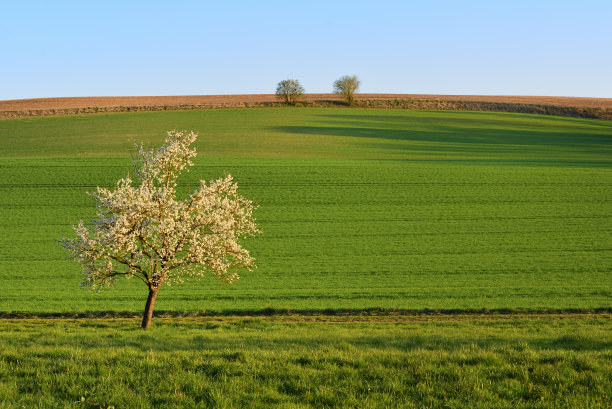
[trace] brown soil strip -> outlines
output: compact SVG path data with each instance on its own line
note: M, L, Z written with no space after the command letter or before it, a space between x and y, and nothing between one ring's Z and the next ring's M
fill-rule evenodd
M175 96L138 96L116 97L73 97L6 100L0 100L0 111L58 110L63 109L86 108L135 107L158 106L177 106L194 105L211 106L279 102L274 94L251 94L249 95L197 95ZM359 94L356 100L392 100L397 99L408 100L451 101L490 102L503 103L547 105L586 108L612 108L612 98L557 97L545 96L504 96L476 95L440 95L418 94ZM303 101L311 102L341 101L340 96L333 94L305 94Z
M612 99L599 98L549 97L512 96L421 95L408 94L359 94L355 106L361 108L424 110L512 112L612 120ZM0 118L11 118L33 116L84 114L106 112L122 112L232 108L246 108L282 106L273 94L259 94L255 95L166 96L154 97L90 97L54 98L0 101ZM323 107L345 106L337 94L307 94L298 106Z

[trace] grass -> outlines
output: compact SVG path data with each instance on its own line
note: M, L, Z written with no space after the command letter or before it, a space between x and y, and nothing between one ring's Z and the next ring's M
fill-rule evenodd
M610 121L506 113L425 111L328 108L263 108L259 109L229 109L189 111L120 113L8 119L0 121L0 133L3 145L1 157L128 157L133 142L162 143L166 129L195 129L200 135L198 143L200 156L254 156L328 158L474 160L566 162L610 163L610 138L612 126Z
M590 316L504 317L457 316L432 320L420 318L384 317L322 317L179 319L158 319L150 332L134 332L138 320L4 320L0 329L0 407L145 408L220 407L264 407L455 408L608 408L612 403L612 334L611 315Z
M261 205L256 214L264 234L247 242L260 267L232 286L221 286L212 279L163 288L155 308L161 311L258 311L266 307L308 310L385 308L390 309L521 309L528 310L609 308L612 304L612 169L612 122L515 114L464 112L394 111L367 109L276 109L149 112L27 118L0 121L0 141L4 149L0 154L0 279L5 284L0 303L0 311L52 312L141 311L146 297L145 287L134 281L120 282L117 287L99 294L78 287L79 269L55 243L63 234L70 234L70 224L93 216L93 204L84 193L98 186L109 186L130 171L129 149L133 141L143 141L148 145L161 143L164 129L193 129L199 131L197 166L180 181L183 194L201 178L214 178L230 171L237 179L242 193Z
M0 313L0 408L240 407L479 408L609 408L612 404L612 262L612 123L605 121L480 112L440 112L361 109L277 109L148 112L26 118L0 121ZM183 195L202 178L216 178L229 171L237 178L242 193L261 205L256 214L264 234L247 242L260 267L231 286L220 286L213 278L162 289L155 308L166 315L155 317L151 331L137 331L139 318L127 318L142 311L147 292L134 279L99 294L78 286L79 269L55 243L77 220L91 218L95 209L84 192L111 185L130 170L129 150L133 141L161 144L163 131L175 128L199 130L197 165L180 182ZM508 311L592 310L599 314L513 314ZM400 315L391 311L428 309L453 313ZM470 310L506 310L506 314L462 314ZM286 311L301 311L305 315L265 316ZM240 315L258 312L260 317L231 316L232 310ZM64 318L34 319L37 314ZM66 319L72 313L89 319Z

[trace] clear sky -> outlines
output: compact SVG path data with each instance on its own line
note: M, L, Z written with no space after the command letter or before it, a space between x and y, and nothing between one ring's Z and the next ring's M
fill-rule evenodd
M362 81L361 93L404 93L540 95L612 97L612 0L577 0L399 1L315 1L218 0L214 1L51 1L3 0L0 9L0 99L70 96L171 95L273 93L279 80L297 78L308 92L331 92L333 81L344 74L356 74Z

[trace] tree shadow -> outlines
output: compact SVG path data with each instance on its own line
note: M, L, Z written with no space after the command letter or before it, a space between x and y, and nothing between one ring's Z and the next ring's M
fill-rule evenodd
M564 126L571 122L572 128L581 127L592 129L602 128L610 130L612 127L610 121L599 121L587 118L564 117L533 115L521 113L506 112L500 113L476 111L416 111L404 110L401 114L391 113L382 115L369 113L365 114L355 113L327 114L316 114L317 117L341 120L343 121L347 119L355 120L376 121L388 123L391 122L411 122L409 121L444 123L463 123L480 124L487 123L491 124L515 126L518 123L523 123L532 126L549 126L553 124Z
M278 132L303 135L323 135L399 142L404 143L406 148L411 147L410 142L437 144L441 143L457 145L481 145L483 150L496 146L507 146L514 145L526 151L531 147L569 147L600 150L602 153L609 152L612 141L612 129L597 123L593 124L578 122L570 127L564 127L563 121L557 124L522 116L509 114L503 118L478 115L455 117L453 111L444 116L428 118L417 115L384 115L326 114L320 115L320 125L300 125L276 126L269 129Z

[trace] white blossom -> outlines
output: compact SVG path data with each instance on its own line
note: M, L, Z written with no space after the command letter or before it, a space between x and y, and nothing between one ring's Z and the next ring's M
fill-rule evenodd
M137 156L133 159L137 181L127 176L119 180L112 189L98 187L91 195L97 203L97 216L90 228L81 221L74 228L76 238L63 238L61 244L70 251L75 259L82 263L84 276L83 284L98 289L111 285L118 276L139 277L155 294L163 283L183 282L185 278L203 276L210 272L229 284L240 278L236 270L242 268L251 270L255 267L253 257L240 244L241 239L259 232L252 214L254 207L251 201L237 194L237 186L230 175L210 182L200 181L200 186L182 201L176 199L177 177L191 165L197 151L191 146L198 136L194 133L171 131L160 148L147 151L141 146L137 146Z

